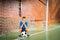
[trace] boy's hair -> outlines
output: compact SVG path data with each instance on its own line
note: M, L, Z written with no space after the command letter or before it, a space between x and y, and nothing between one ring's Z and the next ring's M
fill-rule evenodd
M25 18L27 17L23 17L21 18Z
M22 20L26 18L27 17L22 17Z

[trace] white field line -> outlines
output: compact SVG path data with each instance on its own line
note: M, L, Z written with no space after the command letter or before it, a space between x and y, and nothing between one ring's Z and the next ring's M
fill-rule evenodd
M35 33L30 35L30 37L34 35L36 35L47 31L42 31L42 32ZM55 27L57 28L52 28L48 30L49 31L54 30L58 28L60 28L60 27Z

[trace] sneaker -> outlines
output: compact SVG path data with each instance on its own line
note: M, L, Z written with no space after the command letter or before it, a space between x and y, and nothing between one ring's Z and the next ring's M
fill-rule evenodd
M22 35L19 35L19 37L22 37Z
M29 35L28 33L27 37L31 36Z

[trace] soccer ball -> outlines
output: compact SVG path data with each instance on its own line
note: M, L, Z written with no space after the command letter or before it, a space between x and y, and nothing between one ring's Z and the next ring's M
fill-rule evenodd
M27 35L25 31L23 31L22 34L23 37L27 37Z

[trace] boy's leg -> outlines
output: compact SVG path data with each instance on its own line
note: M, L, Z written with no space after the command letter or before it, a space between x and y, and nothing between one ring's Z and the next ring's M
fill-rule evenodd
M22 32L21 33L22 29L20 29L20 36Z
M22 33L21 35L22 31L22 29L19 29L19 34L20 32L19 37L21 37Z
M28 30L27 29L25 30L26 34L28 34Z
M29 34L28 29L27 27L26 30L26 34Z

